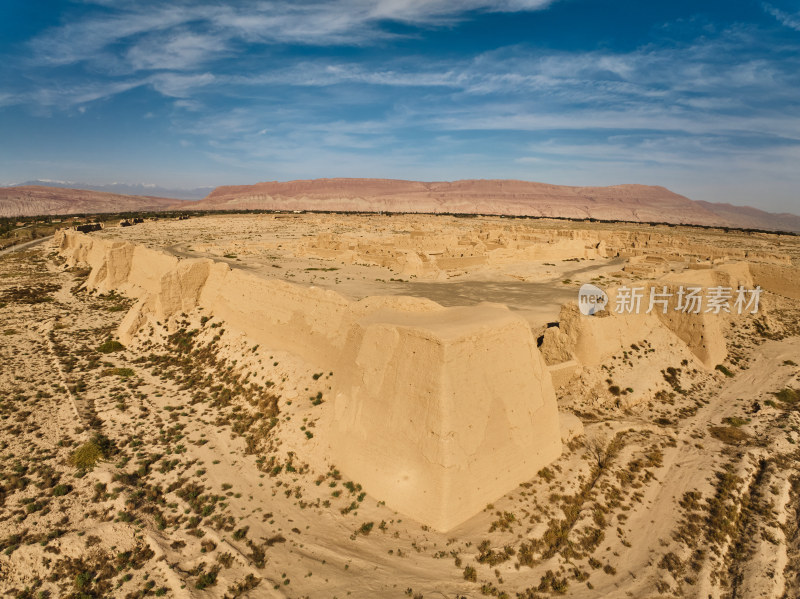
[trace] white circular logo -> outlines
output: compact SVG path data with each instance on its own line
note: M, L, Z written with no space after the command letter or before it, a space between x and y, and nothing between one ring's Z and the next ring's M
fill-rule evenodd
M585 315L592 315L599 311L604 310L608 302L608 298L605 292L597 286L588 283L582 285L579 291L578 305L581 313Z

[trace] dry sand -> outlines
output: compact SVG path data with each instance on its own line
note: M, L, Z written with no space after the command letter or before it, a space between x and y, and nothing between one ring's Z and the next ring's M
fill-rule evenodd
M798 594L800 485L797 469L800 395L798 320L800 244L791 237L678 228L418 216L252 215L158 221L85 235L62 235L49 244L0 257L1 404L0 588L11 596L134 596L419 597L537 596L604 597L790 597ZM613 299L622 285L759 285L765 289L759 315L582 317L573 303L581 282L600 284Z

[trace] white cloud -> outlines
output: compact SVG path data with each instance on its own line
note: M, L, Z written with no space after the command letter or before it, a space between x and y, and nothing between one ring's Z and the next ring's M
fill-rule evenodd
M792 15L785 12L769 4L765 3L763 6L766 12L776 18L779 22L785 26L800 32L800 15L796 14Z
M227 5L209 2L189 5L165 3L124 1L104 4L115 11L110 14L88 17L47 30L31 41L34 64L59 65L87 62L114 73L167 68L184 69L197 68L224 51L238 40L271 44L342 45L359 45L394 36L381 27L385 20L425 26L452 24L470 11L497 11L514 12L544 9L553 0L467 0L455 3L448 0L336 0L294 3L277 0L260 0Z
M61 84L37 87L34 91L24 94L20 94L19 99L21 103L32 103L38 106L55 109L73 108L80 105L111 97L138 87L145 82L141 80L132 80L128 81L106 82L92 82L67 85Z
M150 85L160 93L169 97L185 98L196 92L201 88L211 85L216 79L214 75L210 73L192 74L183 74L168 72L152 75L146 80Z
M26 89L9 86L0 95L0 105L19 104L69 110L145 85L165 98L172 109L146 107L172 119L170 132L180 144L209 149L212 160L232 167L289 176L361 174L436 178L438 172L507 176L567 172L565 165L595 173L589 165L603 163L614 174L670 168L687 176L702 169L716 173L788 171L800 148L800 110L796 102L800 83L800 48L782 40L777 46L754 27L737 26L725 31L707 30L693 43L664 42L631 50L559 51L531 44L505 47L473 56L442 52L443 59L403 54L391 59L382 51L372 58L365 50L294 52L287 45L383 46L403 28L385 26L388 21L424 28L448 27L479 12L542 10L551 3L546 0L345 0L316 1L246 0L236 3L165 3L107 0L105 10L45 31L32 41ZM786 26L798 29L800 19L766 4L764 9ZM356 54L356 59L331 58Z
M146 43L138 43L132 46L125 54L125 58L133 71L148 70L189 70L224 52L227 48L227 41L219 35L199 34L188 31L172 31L158 33L149 37Z

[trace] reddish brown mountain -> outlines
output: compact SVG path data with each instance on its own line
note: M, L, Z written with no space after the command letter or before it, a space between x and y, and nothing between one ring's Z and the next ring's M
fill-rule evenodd
M218 187L201 201L184 201L166 198L122 195L104 192L33 186L0 188L0 216L7 216L178 209L183 210L308 210L488 214L580 218L642 222L662 222L800 232L800 217L790 214L772 214L754 208L695 201L658 186L620 185L605 187L572 187L514 180L465 180L450 182L424 182L384 179L350 179L338 178L259 183L252 185Z
M450 182L422 182L382 179L317 179L283 182L268 182L245 186L226 186L217 188L203 200L194 204L199 209L258 209L470 213L585 218L647 222L663 222L791 231L800 231L800 217L786 214L773 214L752 208L695 201L658 186L624 185L605 187L583 187L561 186L515 180L465 180Z
M144 196L131 196L104 192L39 186L18 186L14 187L0 188L0 217L19 216L54 215L89 213L111 213L118 212L164 210L181 203L181 200Z

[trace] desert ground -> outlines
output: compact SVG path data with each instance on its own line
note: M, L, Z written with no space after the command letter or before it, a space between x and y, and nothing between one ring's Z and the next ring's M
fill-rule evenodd
M85 234L61 231L54 240L0 255L0 588L11 597L596 597L799 598L800 592L800 237L675 226L482 217L304 214L224 215L157 220ZM757 312L617 314L611 310L624 288L671 289L684 285L762 288ZM608 292L609 307L591 317L578 312L578 290L589 282Z

